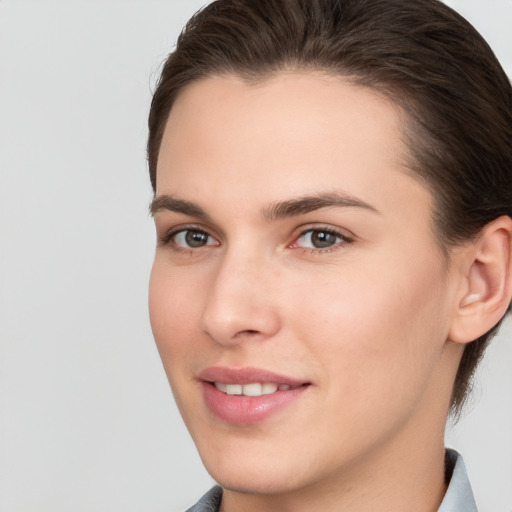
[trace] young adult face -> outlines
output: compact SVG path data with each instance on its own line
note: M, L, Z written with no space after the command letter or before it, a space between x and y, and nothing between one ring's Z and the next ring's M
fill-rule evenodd
M176 401L207 469L225 488L254 493L294 492L330 481L350 483L355 475L379 479L393 461L397 469L411 454L428 458L433 451L442 458L442 434L460 350L447 341L457 286L455 264L441 254L432 226L432 196L405 168L407 150L402 138L403 117L394 105L371 91L322 74L285 72L256 85L231 76L204 79L186 87L174 104L165 131L159 157L154 211L158 241L150 286L150 314L154 334Z

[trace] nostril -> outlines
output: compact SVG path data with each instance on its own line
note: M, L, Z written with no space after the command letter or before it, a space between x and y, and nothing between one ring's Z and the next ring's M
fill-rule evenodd
M262 335L262 333L258 330L251 329L247 329L245 330L241 330L235 334L234 339L253 338L255 338Z

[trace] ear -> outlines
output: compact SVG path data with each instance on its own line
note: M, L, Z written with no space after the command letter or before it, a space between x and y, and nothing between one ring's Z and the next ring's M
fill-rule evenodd
M506 215L487 224L479 236L471 245L466 252L467 257L464 264L464 271L459 293L457 299L456 308L449 334L449 340L459 343L468 343L483 335L498 323L505 313L512 299L512 219Z

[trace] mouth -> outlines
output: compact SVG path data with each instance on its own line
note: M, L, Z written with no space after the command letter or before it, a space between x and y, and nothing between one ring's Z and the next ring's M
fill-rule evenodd
M276 393L278 391L287 391L293 388L290 384L280 384L268 382L264 383L255 382L255 383L242 384L218 382L213 382L213 384L218 390L228 395L237 396L247 396L254 397Z
M208 408L216 418L231 424L242 425L247 425L261 422L297 401L311 385L311 383L264 370L252 368L234 368L212 367L202 372L199 377L202 384L204 400Z

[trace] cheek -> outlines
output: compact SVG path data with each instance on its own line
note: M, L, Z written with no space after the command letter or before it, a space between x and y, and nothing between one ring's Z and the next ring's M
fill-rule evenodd
M201 293L201 286L196 279L185 279L183 272L170 270L168 265L161 261L157 254L151 273L149 288L149 312L153 335L166 370L172 362L182 358L182 353L195 347L195 341L191 344L192 332L197 329L200 321Z
M296 293L291 297L289 313L296 336L303 340L318 359L319 365L327 371L322 372L330 390L338 390L346 396L367 397L374 395L385 399L394 395L404 400L406 394L418 392L427 382L443 349L447 328L443 274L441 267L431 259L422 262L416 260L413 264L405 262L386 268L382 265L365 265L362 272L353 267L323 282L318 279L304 285L308 293ZM418 272L418 265L425 268L424 272Z

